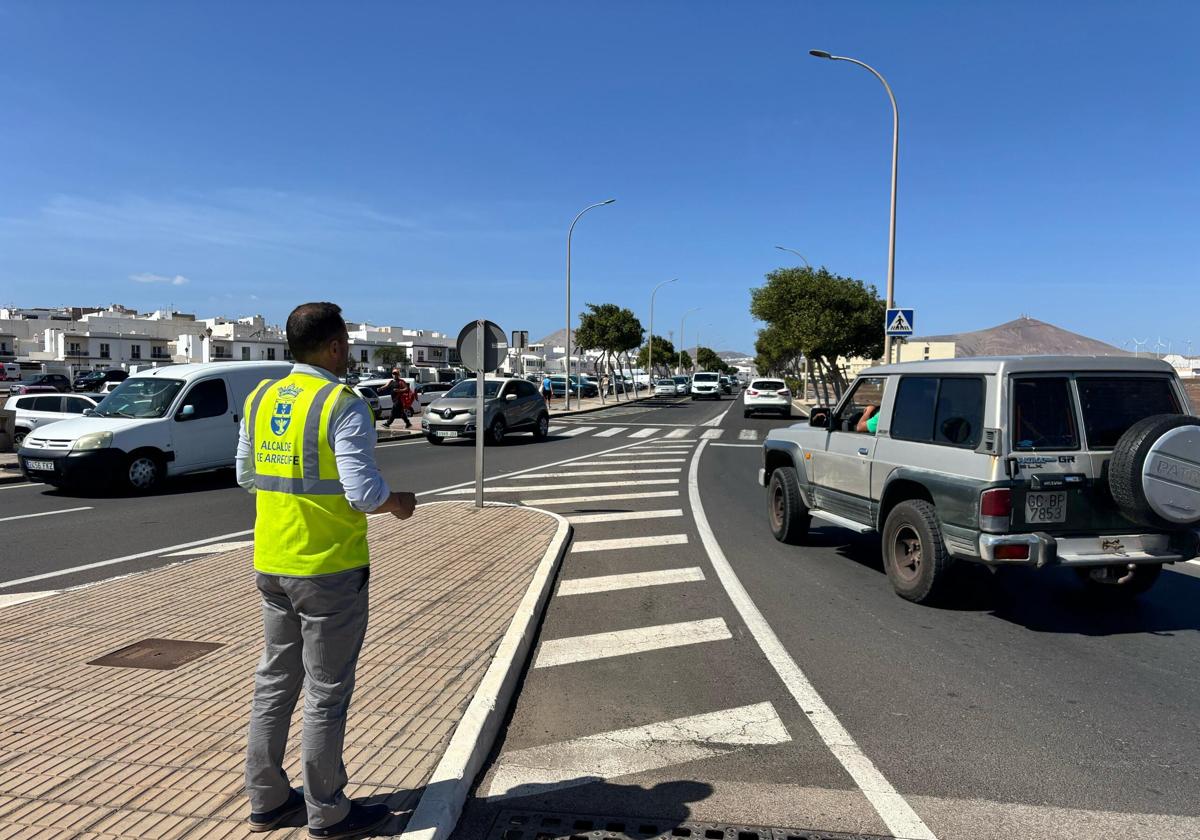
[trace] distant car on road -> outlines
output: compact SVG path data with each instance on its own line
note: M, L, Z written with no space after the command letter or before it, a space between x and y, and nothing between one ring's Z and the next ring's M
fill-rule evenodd
M430 443L437 445L448 439L475 438L478 425L482 425L487 444L500 444L510 432L531 432L536 439L545 439L549 433L549 416L545 402L534 384L519 378L489 378L484 381L484 413L483 424L477 424L475 412L477 405L477 382L473 379L465 379L428 406L421 419L421 428Z
M720 387L723 393L732 395L734 387L733 383L730 377L726 376L720 376Z
M39 427L55 422L77 418L87 410L95 408L100 401L89 396L71 394L64 395L55 392L27 394L8 398L4 407L15 412L14 424L15 428L14 444L19 448L27 435Z
M0 382L19 381L21 377L21 371L19 365L15 363L7 363L0 363Z
M373 421L378 422L382 415L381 406L381 398L372 387L364 385L354 385L353 389L368 405L371 409Z
M690 392L690 384L689 377L684 375L673 377L673 380L676 384L676 391L677 395L688 395Z
M692 378L690 385L691 397L693 401L702 398L711 398L719 401L721 397L720 379L719 374L712 372L697 372Z
M674 379L668 379L664 378L657 381L654 390L654 396L674 396L678 395L678 385Z
M10 394L32 393L47 388L64 393L72 391L72 383L65 375L45 373L32 375L11 385L9 390Z
M761 411L771 411L785 417L790 417L792 404L791 393L784 381L779 379L759 378L751 381L749 386L743 394L744 412L744 417L749 418L754 413Z

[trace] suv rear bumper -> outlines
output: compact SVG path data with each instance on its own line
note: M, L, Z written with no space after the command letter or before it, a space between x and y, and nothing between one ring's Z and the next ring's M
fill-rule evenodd
M1082 567L1121 564L1158 564L1185 561L1196 557L1200 549L1200 531L1182 531L1169 534L1165 533L1056 538L1044 532L1000 535L984 534L979 535L980 561L994 565L1025 565L1039 568L1048 565L1078 566ZM998 557L1003 546L1029 547L1025 557Z

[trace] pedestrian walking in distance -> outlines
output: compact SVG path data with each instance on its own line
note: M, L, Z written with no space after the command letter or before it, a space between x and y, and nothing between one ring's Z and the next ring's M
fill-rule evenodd
M552 402L553 392L553 384L550 377L547 373L542 380L541 391L543 397L548 406Z
M381 395L390 395L392 399L391 411L388 420L382 425L388 429L397 418L402 419L407 429L413 427L408 416L415 398L415 392L406 379L401 378L399 369L393 369L392 374L392 380L377 391Z
M294 309L287 321L287 340L296 364L285 378L261 383L245 402L236 460L238 484L255 494L254 566L262 606L265 648L255 672L244 781L250 802L249 831L269 831L306 808L310 838L346 838L372 830L390 817L388 806L351 803L343 793L348 780L342 759L345 728L368 617L369 564L366 513L388 513L405 520L415 512L415 495L390 491L374 460L376 437L370 407L338 379L347 373L350 340L339 307L331 303L306 303ZM304 694L302 745L303 794L292 788L283 768L290 719L303 686Z

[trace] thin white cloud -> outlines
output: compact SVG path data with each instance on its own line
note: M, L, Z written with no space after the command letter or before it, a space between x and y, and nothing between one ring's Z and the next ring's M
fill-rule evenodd
M175 286L183 286L190 282L189 278L182 275L176 275L172 276L150 273L131 274L129 279L136 283L147 284L159 284Z

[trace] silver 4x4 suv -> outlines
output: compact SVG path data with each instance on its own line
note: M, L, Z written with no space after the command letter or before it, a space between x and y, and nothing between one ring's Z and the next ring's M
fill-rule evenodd
M1191 415L1187 397L1172 367L1156 360L1112 357L1007 357L958 359L880 366L863 371L835 409L813 410L808 424L773 430L764 443L760 483L768 489L768 516L774 536L782 542L803 543L812 517L859 532L880 532L885 571L899 595L922 604L945 595L948 569L957 560L991 565L1070 566L1093 592L1132 595L1148 590L1165 564L1192 559L1200 547L1200 420ZM867 430L867 412L878 414L873 433Z
M545 439L549 432L549 417L545 401L534 384L523 379L486 379L484 385L484 405L485 417L482 426L485 431L487 444L500 444L509 432L530 431L537 439ZM444 440L465 437L474 438L478 425L476 419L477 392L475 379L467 379L460 382L423 410L421 424L422 430L430 444L441 444Z

